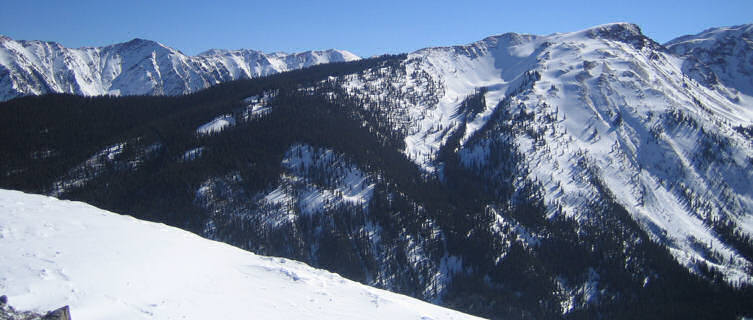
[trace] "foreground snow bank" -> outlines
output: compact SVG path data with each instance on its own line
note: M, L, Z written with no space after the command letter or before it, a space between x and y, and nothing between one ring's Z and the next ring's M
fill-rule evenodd
M378 319L464 319L473 317L404 296L362 285L339 276L292 260L259 256L222 243L208 240L179 229L112 213L78 202L63 201L48 197L0 189L0 289L19 310L49 310L70 304L73 319Z

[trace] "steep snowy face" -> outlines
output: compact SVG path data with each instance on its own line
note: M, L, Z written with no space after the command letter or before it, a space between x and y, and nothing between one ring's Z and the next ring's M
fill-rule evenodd
M311 51L293 54L278 53L268 54L251 50L211 50L197 56L187 56L179 51L153 41L138 39L105 47L70 49L53 42L31 41L15 41L7 37L0 37L0 102L20 96L50 93L68 93L86 95L174 95L190 93L225 81L263 76L325 63L359 60L354 54L341 50Z
M531 170L529 178L540 182L547 192L546 200L548 204L578 218L589 196L599 189L606 189L656 241L666 244L677 260L693 270L701 262L721 271L729 282L751 282L751 257L741 255L748 249L730 240L736 234L753 234L750 214L753 210L753 149L749 141L737 128L750 126L753 122L752 106L743 100L731 101L718 90L712 90L682 77L683 60L665 53L656 45L637 46L633 36L617 38L582 37L586 32L553 36L550 47L539 55L542 60L535 70L542 76L527 90L510 100L510 113L526 115L523 122L532 130L516 135L515 139ZM584 171L601 182L595 184L582 178Z
M391 122L394 130L405 136L405 154L429 172L435 172L434 157L450 132L454 130L464 121L473 130L478 129L507 91L516 85L537 62L536 52L540 51L543 42L539 36L508 34L488 38L466 46L429 48L410 53L401 67L390 70L374 70L356 75L349 76L344 87L347 93L360 99L365 99L365 109L380 109L381 104L391 106L382 110L384 118ZM487 89L486 105L478 111L475 119L466 119L458 109L459 104L477 89L483 87Z
M672 40L665 44L669 51L684 58L683 70L684 74L709 87L716 87L717 83L723 84L716 89L721 90L725 87L730 90L728 94L730 99L745 99L749 101L753 95L753 24L728 27L712 28L695 35L688 35ZM748 97L740 97L741 93Z
M688 59L671 55L660 45L644 36L636 25L615 23L576 32L539 37L511 34L493 37L465 46L426 49L415 52L396 70L373 70L349 77L343 86L347 94L366 101L365 109L390 105L381 112L404 137L406 155L430 174L443 175L440 150L451 147L468 169L509 180L494 165L495 146L511 144L523 160L522 179L535 183L543 190L550 219L562 214L580 221L589 219L589 208L595 198L613 197L653 239L667 246L679 262L694 271L701 265L721 271L728 282L752 282L750 249L741 240L753 234L753 152L749 131L753 123L753 104L747 98L729 99L728 94L736 89L719 84L714 89L684 75ZM747 55L752 51L739 48L750 43L743 38L731 41L733 53ZM480 95L481 106L469 106L466 97ZM745 73L735 68L735 78Z
M4 244L0 247L0 288L16 309L43 311L69 304L74 319L247 319L330 319L337 318L360 319L476 319L474 317L397 294L365 286L326 271L315 269L297 261L260 256L174 228L104 211L88 205L14 191L0 190L0 238Z

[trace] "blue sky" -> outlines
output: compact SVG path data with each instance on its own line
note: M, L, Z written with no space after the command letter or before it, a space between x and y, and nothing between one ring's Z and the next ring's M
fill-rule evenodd
M408 1L381 0L377 1L208 1L169 1L151 0L111 1L3 0L0 4L0 33L16 39L57 41L68 47L99 46L122 42L138 37L157 41L192 55L211 48L237 49L248 48L267 52L280 51L292 52L331 48L346 49L362 56L413 51L424 47L463 44L479 40L490 35L512 32L539 34L575 31L599 24L621 21L637 23L646 35L662 43L680 35L697 33L709 27L753 23L753 0L691 0L679 1L645 0L555 1L458 1Z

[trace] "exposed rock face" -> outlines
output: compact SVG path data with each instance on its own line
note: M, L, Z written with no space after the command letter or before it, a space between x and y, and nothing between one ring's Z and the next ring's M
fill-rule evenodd
M60 308L53 311L48 312L42 319L45 320L71 320L70 310L69 306L65 306Z
M49 312L44 315L28 311L18 311L8 304L8 298L4 295L0 297L0 320L71 320L70 309L68 305Z

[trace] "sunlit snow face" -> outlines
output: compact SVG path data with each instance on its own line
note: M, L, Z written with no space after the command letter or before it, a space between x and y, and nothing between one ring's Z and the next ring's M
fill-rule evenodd
M424 317L435 319L469 319L473 317L393 293L368 287L292 260L259 256L224 244L204 239L182 230L107 212L82 203L62 201L42 196L25 194L15 191L0 190L0 235L4 245L0 247L0 258L7 263L0 264L0 284L13 307L19 310L50 310L68 304L75 319L109 319L172 318L203 319L216 318L237 319L251 316L259 319L296 318L325 319L344 317L351 319L372 319L386 317L393 319L413 319Z
M596 189L584 176L583 169L576 163L584 161L599 169L598 176L621 205L659 241L671 240L673 256L694 271L693 261L705 261L722 270L728 281L752 281L745 271L749 263L705 226L709 217L688 206L689 198L703 197L716 210L736 216L753 210L753 188L750 184L752 150L733 127L753 125L753 105L748 97L723 87L709 87L686 74L686 59L662 52L632 24L611 24L577 32L540 37L523 37L510 34L490 38L465 46L426 49L410 54L403 66L405 75L386 79L372 71L348 78L344 88L354 96L370 98L366 101L390 101L391 109L383 111L391 117L407 119L395 129L406 132L404 154L426 172L442 177L442 166L436 155L458 130L462 137L456 150L470 167L483 166L490 153L487 146L495 139L513 139L530 172L524 178L541 183L552 215L562 207L565 214L577 216L595 195ZM490 121L499 108L513 115L522 114L512 125L520 129L510 136L470 139ZM481 87L488 89L484 94L485 105L472 115L458 112L462 103ZM699 162L703 147L723 140L728 147L704 163ZM393 99L376 89L385 81L410 99ZM736 200L724 202L712 195L719 184L715 181L728 181L723 188ZM724 261L708 260L698 243L707 243ZM733 218L741 228L753 232L746 218ZM674 122L678 114L690 120ZM538 78L527 82L534 70Z

